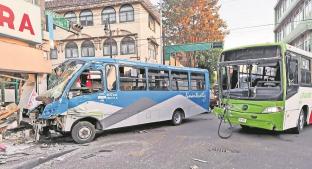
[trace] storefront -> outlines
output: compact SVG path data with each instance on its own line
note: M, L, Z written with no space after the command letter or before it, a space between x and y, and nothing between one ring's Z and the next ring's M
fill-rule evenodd
M33 85L35 94L39 94L46 90L46 80L47 74L51 72L51 64L49 60L44 57L44 52L42 49L42 25L41 23L42 19L41 14L42 12L40 7L31 3L24 1L1 0L0 3L0 52L1 50L0 59L0 105L14 102L19 103L23 86L26 84Z

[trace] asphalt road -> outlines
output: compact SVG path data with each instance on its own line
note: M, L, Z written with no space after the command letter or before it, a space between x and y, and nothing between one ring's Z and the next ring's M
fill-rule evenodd
M254 130L247 132L241 130L240 127L235 127L233 135L230 139L224 140L220 139L217 135L218 120L211 114L202 114L186 121L180 126L171 126L170 123L160 123L106 132L99 134L95 141L88 145L78 146L79 149L58 158L49 161L36 167L39 169L85 169L184 169L188 169L192 166L202 169L287 169L310 169L312 165L312 127L306 127L302 134L298 135L286 133L275 133L258 130ZM72 147L75 143L59 142L60 145L64 144ZM203 161L197 161L193 159L198 159Z

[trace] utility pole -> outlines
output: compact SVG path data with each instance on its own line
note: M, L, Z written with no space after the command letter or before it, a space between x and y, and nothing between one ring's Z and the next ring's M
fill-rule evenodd
M105 24L104 30L105 32L109 32L109 36L110 48L110 58L113 58L112 49L112 32L110 23L109 18L107 18Z
M163 2L164 4L163 0L160 0L160 40L161 52L160 56L161 54L161 64L165 64L165 58L164 60L165 55L164 46L164 39L163 28L163 24L162 20L163 16Z

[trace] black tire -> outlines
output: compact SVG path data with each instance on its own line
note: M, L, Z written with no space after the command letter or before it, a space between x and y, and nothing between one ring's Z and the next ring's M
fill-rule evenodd
M85 121L81 121L76 124L75 125L72 129L71 134L74 141L79 144L83 144L92 142L94 140L96 132L95 127L94 125L89 122Z
M298 134L300 134L304 127L305 123L305 116L303 108L300 112L298 120L297 125L293 130L293 133Z
M172 119L172 123L174 126L178 126L179 125L183 122L183 117L184 119L183 113L180 111L175 111L173 114Z

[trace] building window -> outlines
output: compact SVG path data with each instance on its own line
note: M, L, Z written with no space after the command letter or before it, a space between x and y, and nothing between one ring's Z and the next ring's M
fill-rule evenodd
M126 37L122 39L121 44L121 53L122 55L129 54L135 54L135 42L133 38L129 37Z
M75 58L79 57L78 51L78 47L76 43L74 42L70 42L66 44L65 49L65 57L68 58Z
M103 45L103 55L106 56L110 56L110 45L112 45L112 53L113 55L117 55L118 54L117 50L118 52L117 47L117 42L113 39L109 40L111 39L107 39L107 41L106 39Z
M50 59L52 60L53 59L57 59L58 57L57 53L58 55L57 50L58 49L50 49Z
M149 42L148 46L149 58L152 59L156 60L157 54L157 45L152 42Z
M120 22L129 22L134 21L134 10L132 6L130 5L123 5L120 9Z
M149 16L149 20L148 24L150 29L153 31L155 31L155 22L154 18L150 15Z
M93 13L89 10L85 10L81 12L80 15L80 24L83 26L92 26L93 24Z
M77 17L75 13L73 12L67 12L64 16L65 18L69 20L69 21L73 23L77 23Z
M90 41L84 41L81 46L81 56L84 57L94 57L95 55L95 49L94 44Z
M103 9L102 14L102 24L105 24L108 19L110 23L116 23L116 12L114 8L112 7L107 7Z

